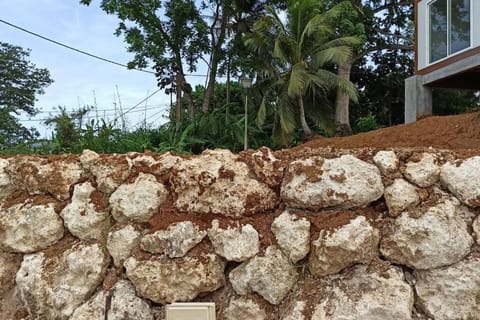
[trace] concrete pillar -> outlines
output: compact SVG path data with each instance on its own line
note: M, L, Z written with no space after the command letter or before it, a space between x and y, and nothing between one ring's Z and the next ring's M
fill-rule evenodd
M405 80L405 123L409 123L414 122L418 118L432 114L432 92L431 88L424 85L423 82L423 76L419 75L414 76L410 77Z

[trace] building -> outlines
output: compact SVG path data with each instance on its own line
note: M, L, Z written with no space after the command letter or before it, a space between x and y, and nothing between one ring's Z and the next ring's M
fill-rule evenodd
M432 114L432 88L480 89L480 0L415 0L415 75L405 80L405 123L413 122L418 118Z

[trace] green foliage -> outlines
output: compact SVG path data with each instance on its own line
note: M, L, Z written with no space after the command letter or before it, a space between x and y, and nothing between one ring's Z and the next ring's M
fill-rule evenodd
M357 132L365 132L378 129L382 127L382 126L378 124L375 114L369 113L367 116L361 117L357 120L355 130Z
M18 144L24 144L38 136L38 132L32 128L27 128L20 124L16 116L22 114L33 115L37 113L34 107L36 99L36 95L44 93L44 88L53 82L47 69L40 69L28 61L30 51L14 45L0 42L0 147L3 148Z
M480 107L480 100L478 95L474 90L441 89L433 89L432 95L433 113L437 115L441 115L458 114L476 110Z

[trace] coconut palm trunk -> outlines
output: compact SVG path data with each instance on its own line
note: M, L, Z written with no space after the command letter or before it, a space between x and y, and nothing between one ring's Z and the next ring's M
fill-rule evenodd
M349 118L349 105L350 97L345 91L337 90L336 98L335 103L335 112L336 134L338 136L346 136L352 134ZM338 74L340 78L349 81L350 79L352 64L352 60L350 59L344 63L340 64L338 68Z
M308 125L306 121L304 106L303 99L304 98L300 97L298 98L299 108L299 113L301 125L304 133L304 138L308 138L312 136L312 132Z

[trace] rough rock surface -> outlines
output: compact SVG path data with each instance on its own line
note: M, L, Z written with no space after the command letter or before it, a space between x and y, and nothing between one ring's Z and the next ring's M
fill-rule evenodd
M70 203L62 210L60 214L64 221L65 227L76 237L82 240L100 240L104 238L105 221L107 214L104 208L99 208L97 204L93 203L91 199L92 196L96 191L89 181L81 184L75 185L73 195Z
M24 253L31 253L45 248L55 243L63 237L64 229L62 220L55 211L53 204L43 205L33 205L28 203L26 204L18 204L6 209L0 209L0 248L5 251Z
M304 312L306 305L305 301L295 301L293 308L283 317L282 316L281 320L304 320L306 319L304 313Z
M111 294L111 304L108 313L108 320L153 320L153 315L150 307L147 302L136 296L134 287L129 281L123 280L119 280L111 290L106 292L102 291L98 292L95 296L75 310L72 316L68 320L96 320L105 319L105 308L107 296Z
M57 159L53 162L39 157L24 156L18 157L13 162L12 160L6 170L10 177L11 182L17 189L27 191L30 195L43 194L49 194L59 200L66 200L70 198L69 190L71 185L77 182L80 178L82 173L82 169L80 165L77 161Z
M199 258L189 256L172 260L164 257L153 257L147 260L140 261L131 256L124 264L127 276L134 285L138 294L143 297L162 304L180 301L184 302L192 300L201 293L212 292L224 285L225 281L224 271L225 263L223 259L214 254L207 254Z
M477 253L458 263L450 266L432 270L415 271L416 283L416 290L418 297L417 304L426 314L435 319L479 319L480 311L480 257Z
M156 161L152 164L150 166L151 169L153 174L161 176L162 175L170 173L171 171L182 159L181 157L173 155L169 152L166 152L168 153L161 154Z
M452 163L447 163L442 166L441 170L440 179L443 185L444 185L461 201L465 204L471 207L480 207L480 156L476 156L463 161L464 162Z
M369 263L378 253L378 245L380 238L379 231L371 226L364 216L358 216L347 224L332 232L321 231L318 239L312 242L312 251L309 257L312 274L323 276L336 273L347 267L357 263Z
M0 200L4 199L5 198L9 195L10 195L13 190L13 186L11 184L9 176L6 170L9 164L9 161L5 159L0 159Z
M474 220L473 225L473 229L476 239L477 244L479 244L480 246L480 215Z
M329 276L327 280L328 284L325 288L325 297L316 307L313 315L311 319L316 320L339 319L346 320L362 320L369 319L373 320L394 319L396 320L411 319L414 297L412 288L404 281L401 269L394 267L390 267L382 272L374 272L368 271L367 266L359 265L354 267L346 273L338 275Z
M406 209L416 205L420 202L420 198L418 192L418 188L410 183L403 179L395 179L393 183L385 188L384 197L389 210L389 214L392 216L396 216Z
M140 242L140 238L141 234L131 225L127 225L120 229L112 231L108 234L107 243L107 249L109 253L112 257L114 261L115 267L122 267L125 260L131 256L133 250L138 246Z
M330 159L326 159L319 157L314 157L303 160L294 161L289 165L284 178L281 190L282 198L286 204L292 207L316 210L329 207L349 208L365 206L381 197L383 194L384 189L379 170L376 166L365 162L351 155L345 155L338 158Z
M160 230L142 237L141 244L143 250L153 253L163 253L167 255L171 258L182 257L191 249L201 242L208 232L199 230L199 227L190 221L181 222L169 225L168 230Z
M236 299L232 298L230 301L228 306L225 310L224 316L226 320L262 320L266 319L266 314L264 310L253 300L242 297Z
M67 319L79 305L87 300L101 282L109 259L103 252L101 247L97 244L91 245L77 245L67 250L61 255L54 257L46 257L43 252L26 255L16 276L17 289L19 290L19 295L24 305L33 319Z
M258 151L252 154L253 166L254 171L257 176L268 185L273 188L279 187L283 178L284 164L280 160L276 158L270 149L265 147L261 147Z
M297 215L291 213L287 210L286 210L274 220L271 226L271 229L274 234L278 244L292 262L297 262L305 257L308 253L310 249L310 222L304 218L299 219Z
M13 286L14 282L14 277L17 271L20 266L21 259L21 255L8 253L0 251L0 286L3 290L0 291L2 294L6 290ZM0 296L1 299L1 293Z
M399 161L394 151L380 151L376 153L377 154L373 157L373 161L377 166L382 174L387 174L395 172L398 169L399 165Z
M171 178L171 186L176 195L175 205L179 210L187 212L212 213L235 217L257 213L274 208L277 203L276 194L266 185L250 177L250 170L245 163L238 161L238 157L227 150L207 150L201 156L181 161L174 169L174 173Z
M249 259L258 253L260 245L258 232L249 223L238 228L220 229L218 220L212 220L212 226L208 231L208 236L211 241L215 251L215 253L225 258L229 261L235 261L240 262Z
M96 153L90 150L84 150L80 156L79 159L83 168L94 176L98 185L99 190L107 194L111 193L121 184L122 184L129 175L131 171L132 163L130 159L124 155L112 155L110 160L107 162L102 160L102 157Z
M129 220L137 222L146 222L154 215L165 200L168 192L164 185L156 180L155 175L140 173L134 182L130 184L124 184L118 187L110 197L109 201L113 217L120 222L125 222Z
M423 153L420 157L422 158L417 162L411 161L406 164L405 172L404 174L407 179L414 184L420 187L427 187L431 186L437 182L439 178L440 170L439 166L437 165L435 156L429 153Z
M258 293L266 300L272 304L279 304L284 298L295 284L298 277L298 273L285 255L275 246L271 246L267 248L264 256L256 256L240 265L231 271L229 275L229 279L235 292L241 295L245 295L252 291Z
M458 201L454 197L441 199L437 205L429 208L418 218L413 218L409 216L408 212L404 212L394 221L393 230L382 239L380 249L382 254L389 260L393 262L403 264L416 269L430 269L456 263L468 254L473 243L473 240L468 231L467 225L459 213L463 209Z

